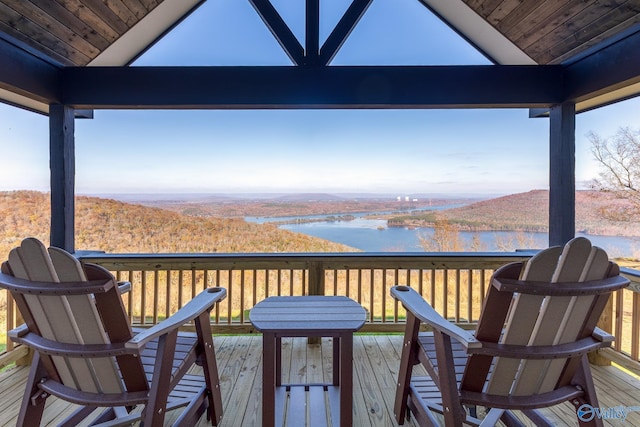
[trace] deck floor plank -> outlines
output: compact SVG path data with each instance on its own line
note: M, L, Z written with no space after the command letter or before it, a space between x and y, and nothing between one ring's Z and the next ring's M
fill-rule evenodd
M354 426L396 426L392 410L402 339L401 335L355 335L354 340ZM257 427L261 425L262 377L262 339L260 335L239 336L218 336L214 338L223 397L224 413L221 427ZM321 344L306 345L306 338L285 338L283 344L283 382L294 381L330 382L332 377L332 341L324 337ZM614 367L591 367L602 408L640 405L640 380ZM14 367L0 374L0 425L14 425L28 372L28 367ZM76 406L50 398L45 413L46 425L55 425L71 413ZM564 404L545 411L558 426L572 426L577 425L572 405ZM640 425L640 411L628 413L625 425ZM622 425L620 420L605 420L605 425L612 426ZM204 416L196 427L209 425ZM409 420L404 426L414 426Z

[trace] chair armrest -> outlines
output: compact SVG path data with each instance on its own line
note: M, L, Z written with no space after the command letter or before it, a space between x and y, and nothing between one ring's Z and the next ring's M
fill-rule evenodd
M419 320L429 325L433 328L454 338L465 346L465 348L477 348L482 347L482 343L474 337L472 333L459 327L445 319L438 313L413 289L407 286L395 286L391 288L391 294L395 299L400 301L406 310L412 313Z
M135 336L125 344L125 348L132 349L141 349L150 341L161 336L177 329L192 320L196 318L206 311L210 311L216 303L220 301L226 297L226 288L214 287L205 290L199 294L188 303L171 316L163 321L140 333Z
M8 334L9 337L12 341L16 341L17 339L21 338L29 333L30 333L30 331L26 324L22 324L9 331Z
M127 281L118 281L117 284L120 294L125 294L131 291L131 286L132 288L131 282Z
M607 332L597 327L593 330L592 336L593 338L603 343L607 343L610 345L615 339L615 337Z

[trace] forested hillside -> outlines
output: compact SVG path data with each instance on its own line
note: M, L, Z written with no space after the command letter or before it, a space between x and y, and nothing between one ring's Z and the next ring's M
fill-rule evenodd
M118 253L151 252L156 253L205 252L253 252L328 252L355 251L348 247L301 234L279 229L273 225L248 223L239 219L201 218L190 217L165 210L92 197L76 197L76 250L99 250ZM28 236L37 237L47 244L49 239L50 211L50 194L31 191L10 192L0 192L0 258L5 260L9 250L17 245L21 239Z
M463 207L436 212L409 216L400 216L389 220L390 225L403 226L426 227L430 226L438 219L445 219L459 229L474 231L493 231L500 230L534 232L548 232L549 200L549 192L542 190L529 191L474 203ZM591 191L577 191L576 196L576 230L595 235L607 235L640 236L640 218L628 218L624 221L617 221L607 220L602 212L603 208L628 203L623 200L614 198L611 194Z

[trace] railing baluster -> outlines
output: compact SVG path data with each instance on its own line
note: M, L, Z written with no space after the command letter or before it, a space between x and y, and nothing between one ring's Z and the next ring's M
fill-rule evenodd
M289 269L289 295L294 295L294 271L293 269Z
M614 348L617 351L621 351L622 347L624 330L623 332L624 310L624 289L616 292L615 296L616 298L616 327L615 334L616 338Z
M460 323L460 303L461 297L460 299L461 285L460 281L461 279L461 274L459 269L455 269L455 287L456 291L455 304L455 319L456 323Z
M231 270L226 270L227 281L226 285L227 291L227 303L228 307L227 314L227 323L230 324L232 323L233 313L233 300L234 290Z
M382 279L383 277L382 288L382 323L386 323L387 318L386 307L387 283L387 270L383 268L383 272Z
M165 312L165 318L166 318L170 317L172 313L171 304L172 299L171 296L172 295L171 290L172 289L171 282L171 273L170 269L165 271L166 275L166 282L165 287L166 291Z
M281 275L281 271L283 270L278 269L277 272L277 295L282 295L281 288L281 279L282 281Z
M2 291L5 295L7 307L6 323L5 328L5 337L9 337L8 336L9 331L15 328L16 318L16 313L17 311L15 303L11 295L6 289ZM12 341L7 339L6 342L6 347L7 351L11 351L14 349L14 345Z
M640 315L640 293L635 292L633 295L633 303L631 324L631 357L637 361L640 357Z
M141 278L142 282L141 291L141 315L140 324L145 326L146 322L146 311L147 283L146 271L141 271Z
M245 323L244 319L245 319L244 313L245 311L245 296L246 298L245 291L245 275L246 271L245 270L241 270L239 271L240 277L240 323Z
M430 278L430 298L432 307L435 308L436 306L436 277L435 279L436 274L436 270L433 269L429 271L431 275Z
M469 269L467 271L467 281L468 279L467 288L467 322L474 322L473 315L473 270Z
M153 293L154 291L153 297L153 301L152 314L153 324L158 324L158 316L159 294L159 273L156 269L152 272L153 278Z
M252 283L252 296L253 294L252 301L252 307L256 305L257 304L257 300L258 294L257 296L258 291L257 286L257 270L253 270Z
M184 280L183 278L184 274L184 270L178 270L178 307L182 307L184 304L184 290L183 292Z
M221 304L216 304L215 309L215 322L214 322L216 325L220 324L221 310ZM214 286L220 286L220 270L216 269L215 272L215 281Z
M361 304L362 304L362 270L358 268L357 273L357 302Z
M195 297L197 293L196 282L196 270L194 266L191 271L191 297L193 298Z
M374 280L374 270L370 269L368 269L369 275L369 294L370 298L369 303L369 322L373 323L375 319L374 314L375 291Z
M399 305L398 301L394 299L393 302L393 317L394 321L397 321L398 315L398 311ZM398 284L399 284L399 268L398 270L397 268L393 270L393 280L392 285L394 286ZM407 279L406 281L408 286L410 286L410 281L407 273ZM387 293L385 288L384 296L386 300Z
M448 289L449 285L448 281L449 277L449 270L445 269L444 271L443 269L443 284L441 293L442 293L443 308L442 309L443 317L448 320L448 303L449 305L448 296Z
M215 254L209 255L151 255L144 259L126 255L88 256L82 261L100 264L112 271L118 281L127 280L132 283L132 290L123 298L132 324L149 325L169 316L206 287L219 286L227 288L227 299L212 311L212 323L218 325L216 331L247 331L249 321L246 314L251 307L270 295L290 295L319 294L352 296L368 310L368 330L375 331L401 330L405 312L389 294L389 287L396 284L412 285L442 315L461 323L471 323L476 321L489 285L488 280L494 269L509 262L528 259L526 254L511 253L490 257L467 254L455 255L423 254L396 256L334 254L250 255ZM640 297L639 290L640 273L624 273L632 275L634 284L629 290L618 292L613 299L614 334L616 338L614 349L629 355L637 361L640 356ZM7 296L6 316L6 330L15 328L13 305ZM13 348L11 342L6 342L8 352Z

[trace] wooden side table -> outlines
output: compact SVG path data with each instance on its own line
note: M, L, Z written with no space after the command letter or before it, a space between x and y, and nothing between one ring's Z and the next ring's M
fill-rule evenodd
M263 427L281 426L285 417L285 405L288 397L287 411L288 425L304 425L306 414L306 402L308 393L310 417L315 421L326 418L325 394L327 392L330 409L331 425L347 427L352 426L353 374L353 333L362 327L366 318L365 310L356 302L344 296L282 296L268 298L257 304L251 311L249 317L251 322L256 329L263 333L263 382L262 423ZM333 337L333 382L329 384L282 384L281 373L281 337ZM291 419L299 416L301 421Z

